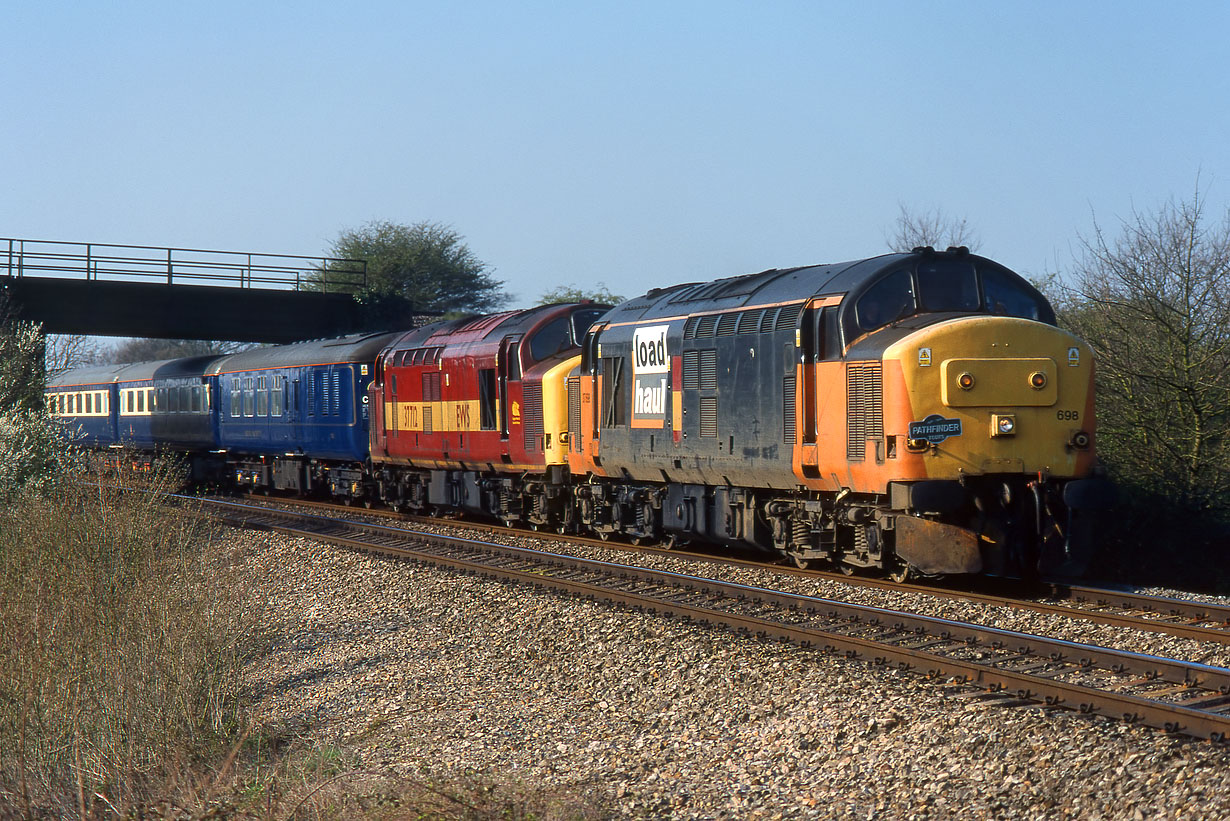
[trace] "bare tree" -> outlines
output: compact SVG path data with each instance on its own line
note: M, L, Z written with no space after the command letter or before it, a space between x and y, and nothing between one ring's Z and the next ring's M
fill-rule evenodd
M52 334L46 336L45 342L46 350L45 364L47 373L53 375L72 368L98 364L106 360L107 350L99 343L98 338L84 335Z
M1205 200L1198 185L1190 200L1169 202L1150 214L1133 211L1130 218L1122 220L1118 234L1110 238L1097 222L1092 237L1081 237L1082 253L1060 306L1061 321L1087 340L1096 353L1099 409L1099 454L1122 484L1163 499L1183 513L1230 518L1230 208L1217 223L1207 219Z
M975 251L981 242L965 218L950 217L939 207L921 212L915 211L899 202L899 213L891 236L886 237L886 242L892 251L905 253L917 247L926 246L942 249L952 246L963 246Z
M106 359L112 363L120 364L208 355L221 355L233 353L254 347L251 343L223 342L204 340L174 339L154 339L134 338L121 343Z

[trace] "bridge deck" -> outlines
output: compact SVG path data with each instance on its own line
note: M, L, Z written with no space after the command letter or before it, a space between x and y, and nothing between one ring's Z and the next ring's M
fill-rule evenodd
M350 296L366 284L366 263L357 260L91 243L72 243L0 238L0 284L17 318L43 323L44 332L163 338L189 338L276 343L340 335L368 329L363 307ZM400 328L415 324L409 312Z

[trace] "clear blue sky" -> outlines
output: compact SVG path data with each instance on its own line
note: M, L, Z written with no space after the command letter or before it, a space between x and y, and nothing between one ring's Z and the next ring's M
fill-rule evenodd
M373 219L452 225L523 305L552 285L599 281L628 296L657 285L882 253L901 204L967 218L981 238L981 251L1030 276L1065 267L1094 213L1103 224L1191 193L1199 176L1216 219L1230 198L1230 4L1222 2L670 2L206 2L6 2L0 65L0 236L322 255L339 231Z

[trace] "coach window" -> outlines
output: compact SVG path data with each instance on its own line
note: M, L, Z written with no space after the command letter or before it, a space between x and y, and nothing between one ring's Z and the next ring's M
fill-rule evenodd
M253 377L245 377L243 385L243 415L246 417L253 417L255 413L255 396L254 381Z
M233 377L231 381L230 402L230 415L238 418L241 414L241 404L242 400L241 385L241 380L237 377Z
M271 398L271 415L275 417L281 417L283 414L283 407L285 393L284 388L284 377L280 375L273 375Z
M192 411L195 413L201 413L203 410L203 405L202 386L198 385L194 385L192 388Z
M261 376L257 378L257 404L256 415L262 417L269 416L268 411L269 399L267 389L267 376Z

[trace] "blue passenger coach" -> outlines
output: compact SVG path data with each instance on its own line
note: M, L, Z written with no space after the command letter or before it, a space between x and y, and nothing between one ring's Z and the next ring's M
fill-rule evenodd
M116 378L117 398L115 420L119 442L143 450L169 449L191 453L199 453L217 450L217 427L212 410L217 404L216 394L205 372L207 367L217 360L219 356L200 356L183 359L146 362L123 366Z
M211 364L207 371L218 390L217 420L219 448L227 453L227 461L235 464L233 480L256 487L308 491L327 484L332 492L349 496L350 470L345 466L317 464L316 460L350 463L358 469L369 459L369 418L366 387L372 380L376 355L402 333L356 335L252 350L224 357Z
M113 410L116 405L116 380L125 365L108 365L74 369L49 378L45 394L48 408L52 416L63 421L69 429L79 433L81 446L109 448L117 443L117 432Z

